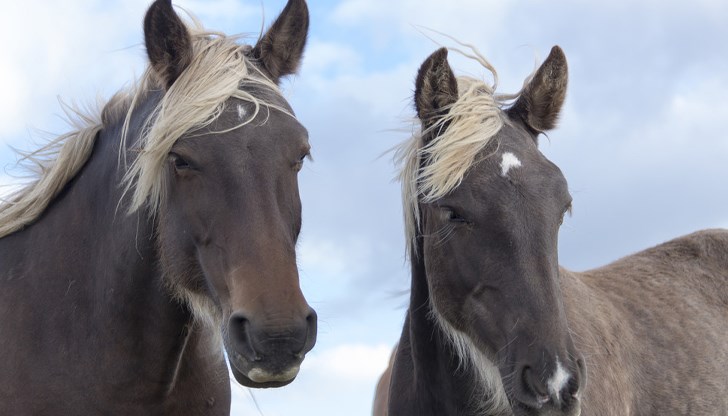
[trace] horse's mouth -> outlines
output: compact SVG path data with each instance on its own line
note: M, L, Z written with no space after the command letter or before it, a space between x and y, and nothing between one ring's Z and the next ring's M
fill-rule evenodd
M291 383L295 378L298 372L297 367L295 373L289 380L277 379L266 381L255 381L235 368L232 364L231 366L231 370L234 377L238 383L246 387L255 388L273 388L282 387L287 385Z
M557 409L549 406L545 406L537 409L517 404L513 404L512 410L514 416L580 416L581 412L581 403L578 401L566 409Z
M233 375L237 382L244 386L254 388L270 388L281 387L289 384L295 379L299 372L302 358L294 360L289 367L281 369L280 365L273 366L276 370L267 369L258 363L252 363L233 351L229 356L230 367Z

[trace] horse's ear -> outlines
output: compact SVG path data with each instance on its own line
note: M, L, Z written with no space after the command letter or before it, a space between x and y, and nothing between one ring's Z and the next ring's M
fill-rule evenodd
M174 11L170 0L156 0L150 7L144 19L144 29L146 49L152 68L163 81L166 88L169 89L175 81L191 62L193 54L191 37L185 25Z
M418 117L421 121L424 129L428 129L442 116L447 113L449 107L457 101L458 93L457 81L447 59L448 52L447 48L440 48L426 59L420 67L416 80L414 101Z
M296 73L300 65L307 38L309 23L309 14L307 5L305 0L289 0L282 12L270 28L260 39L251 51L251 57L259 61L263 68L274 82L278 83L282 77Z
M509 116L520 119L537 134L555 128L565 98L568 78L568 71L566 58L560 46L554 46L549 55L536 72L532 79L524 89L518 99L508 111Z

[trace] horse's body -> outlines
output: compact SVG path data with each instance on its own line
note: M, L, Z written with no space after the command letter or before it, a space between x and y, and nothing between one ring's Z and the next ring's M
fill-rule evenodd
M569 325L577 347L587 359L588 379L582 400L582 416L666 415L724 415L728 406L728 380L720 374L728 363L728 350L718 347L728 345L728 289L728 230L708 230L682 237L630 256L603 267L581 273L560 269L561 284ZM460 374L463 384L456 383L454 387L468 393L474 374L458 368L458 361L446 363L444 374L436 373L430 383L423 381L421 388L389 390L393 360L381 379L375 400L374 416L386 416L386 404L391 393L398 397L406 394L408 403L422 403L422 408L406 414L438 414L426 412L433 404L422 398L432 396L451 397L441 390L444 379ZM410 321L414 314L410 310L402 338L410 347L397 349L397 359L409 369L413 368L412 355L412 337L430 340L444 336L424 317L418 317L435 335L430 338L425 329L413 336ZM448 345L428 348L430 354L447 357L456 354ZM460 404L467 403L472 399L465 394ZM393 416L403 413L388 413Z
M422 137L415 137L404 154L403 186L412 275L410 304L394 359L380 381L375 400L374 415L459 415L504 416L508 415L597 416L728 415L728 379L723 371L728 364L728 230L702 231L629 256L607 266L578 274L558 267L556 236L562 215L572 206L561 172L536 149L538 133L553 128L565 95L567 62L557 47L508 109L500 109L491 88L476 80L455 78L446 60L447 50L437 51L421 66L414 99L423 128ZM446 167L443 161L461 160Z
M39 179L0 207L0 415L228 415L230 410L230 380L222 346L226 348L233 374L240 383L253 387L278 387L292 382L305 355L315 343L316 317L299 290L294 247L300 228L300 204L296 175L309 149L305 132L275 86L278 79L295 71L305 43L308 15L304 0L291 0L274 25L253 48L237 44L234 39L187 27L175 14L169 1L156 0L145 18L146 44L151 66L139 86L110 100L97 120L84 120L78 131L60 141L55 160L41 160Z
M582 415L610 416L627 415L728 415L728 378L720 374L728 364L728 249L728 230L707 230L682 237L627 257L604 267L580 273L561 270L561 283L569 324L577 347L586 358L589 376L583 396Z

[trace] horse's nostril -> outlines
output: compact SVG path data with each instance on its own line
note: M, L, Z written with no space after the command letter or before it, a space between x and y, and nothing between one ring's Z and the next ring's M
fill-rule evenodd
M230 319L230 323L231 327L245 327L249 320L242 315L238 314L233 314Z
M309 308L309 312L306 317L306 326L307 324L305 342L304 340L303 347L296 354L296 356L301 357L306 353L312 349L315 344L317 336L317 313L313 309Z
M531 367L525 366L522 372L522 378L524 386L526 391L534 396L539 397L548 397L548 391L546 390L546 386L542 384L535 375Z
M569 381L566 387L565 392L568 393L568 396L575 397L579 391L580 385L579 381L576 377L572 377Z
M237 313L231 315L228 325L229 340L237 351L245 356L249 359L254 360L259 359L253 347L250 337L250 322L244 315Z
M309 326L313 324L316 324L317 319L317 315L315 311L312 308L311 310L310 308L309 313L306 317L306 321L308 322Z

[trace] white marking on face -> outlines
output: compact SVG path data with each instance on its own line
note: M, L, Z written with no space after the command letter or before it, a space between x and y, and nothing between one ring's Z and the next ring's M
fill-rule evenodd
M240 104L237 107L237 109L238 115L241 121L245 121L245 118L247 114L247 112L244 106Z
M563 390L570 378L570 376L563 367L557 357L556 362L556 370L554 374L547 382L547 386L550 394L558 400L556 401L560 400L560 392Z
M501 169L501 176L506 177L508 173L511 169L519 167L522 165L520 160L511 152L506 152L502 154Z

